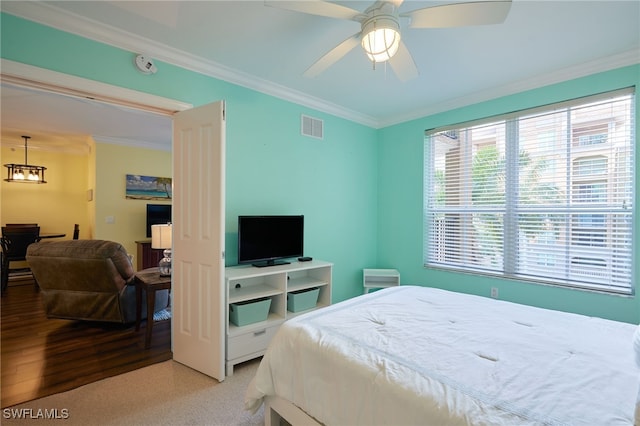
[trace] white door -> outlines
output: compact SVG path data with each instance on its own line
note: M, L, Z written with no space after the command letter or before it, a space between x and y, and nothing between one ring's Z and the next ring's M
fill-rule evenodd
M221 381L225 379L224 264L225 209L225 102L218 102L177 113L173 120L173 194L172 315L172 347L174 360Z

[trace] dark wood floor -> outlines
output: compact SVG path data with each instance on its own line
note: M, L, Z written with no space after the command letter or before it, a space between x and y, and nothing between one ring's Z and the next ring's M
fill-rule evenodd
M127 372L172 358L170 340L171 336L170 321L161 321L154 324L151 348L144 349L145 323L136 333L135 326L47 319L43 310L39 292L35 291L32 279L11 283L1 301L1 408L3 408L45 396L69 390L108 377Z

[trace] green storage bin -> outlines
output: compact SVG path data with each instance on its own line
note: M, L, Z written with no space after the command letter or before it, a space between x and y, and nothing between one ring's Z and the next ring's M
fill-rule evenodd
M301 290L289 292L287 295L287 310L291 312L298 312L314 308L316 306L319 294L319 288L311 288L309 289Z
M229 306L229 318L232 323L237 326L243 326L254 323L264 321L267 319L269 313L271 302L271 298L263 298L261 299L256 299L235 303L231 303Z

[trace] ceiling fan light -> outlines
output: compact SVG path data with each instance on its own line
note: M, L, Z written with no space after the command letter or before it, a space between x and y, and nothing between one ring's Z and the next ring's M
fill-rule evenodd
M365 52L371 61L378 63L386 61L395 55L398 49L400 42L400 35L398 22L392 17L379 17L369 21L364 25L363 30L362 46Z

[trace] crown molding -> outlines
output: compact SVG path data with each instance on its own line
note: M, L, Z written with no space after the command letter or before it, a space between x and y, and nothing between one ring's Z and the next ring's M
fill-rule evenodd
M85 156L91 154L93 143L91 136L87 135L54 134L50 132L31 131L26 134L32 138L29 142L28 147L29 152L34 151L51 152ZM26 133L22 130L2 127L1 137L0 146L8 148L12 150L24 150L24 144L23 135Z
M72 97L89 99L94 102L102 102L127 108L140 110L164 116L171 117L173 113L190 109L193 105L179 101L83 78L0 58L0 74L3 84L10 84ZM90 150L84 140L85 136L73 135L48 135L40 135L40 139L47 139L49 143L43 145L45 150L49 150L79 154L87 154ZM99 135L90 135L94 140L105 143L132 146L167 151L171 151L170 143L166 144L140 140L120 139ZM15 130L11 133L7 133L10 129L3 129L3 136L11 136L1 143L9 147L11 139L20 140L17 136L25 132Z
M149 149L160 151L171 152L171 144L157 143L145 141L97 135L57 135L49 133L31 132L36 141L29 144L28 147L29 152L33 151L52 152L79 155L89 155L95 143L102 143L106 144ZM2 134L2 139L0 146L15 150L24 150L24 140L22 140L16 135L24 133L23 131L15 131L11 129L3 129Z
M606 57L574 66L569 67L549 73L540 75L533 78L510 83L505 85L488 89L469 95L438 104L436 107L414 111L410 114L395 117L378 122L381 128L406 122L455 109L530 90L539 88L590 75L640 63L640 50L630 50L619 54Z
M133 90L63 73L5 59L0 59L0 74L4 83L27 87L38 90L46 91L79 98L86 98L95 101L108 103L168 116L180 111L192 108L192 104Z
M413 120L454 109L577 78L626 66L640 63L640 51L634 50L599 59L534 77L530 79L514 82L441 103L434 107L415 111L381 120L340 106L252 75L185 52L93 20L59 9L54 6L37 1L4 1L2 5L2 11L63 31L129 51L148 54L155 59L281 99L377 129Z
M102 143L114 145L119 145L129 147L133 147L150 149L158 151L172 152L170 144L157 143L146 141L109 137L109 136L96 135L92 135L94 141L98 143Z
M154 41L55 7L38 1L18 1L14 2L3 2L2 11L19 17L118 48L136 53L143 52L157 60L263 93L275 97L371 127L377 128L379 123L375 118L340 106L255 76L185 52Z

